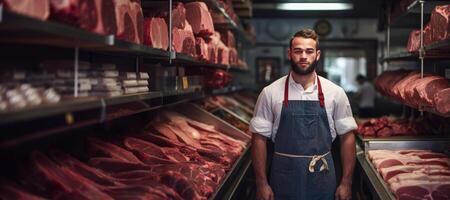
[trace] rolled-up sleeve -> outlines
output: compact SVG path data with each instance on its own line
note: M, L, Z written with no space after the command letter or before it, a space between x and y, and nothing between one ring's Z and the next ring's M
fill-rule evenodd
M250 122L250 131L261 135L270 138L272 134L273 118L273 116L271 106L271 101L269 97L268 96L266 89L263 89L261 93L258 98L255 108L254 113L254 115Z
M351 131L357 129L357 125L352 113L351 107L347 96L344 91L345 90L341 90L337 96L336 94L335 103L335 107L333 115L334 120L335 124L335 128L338 135L342 135Z

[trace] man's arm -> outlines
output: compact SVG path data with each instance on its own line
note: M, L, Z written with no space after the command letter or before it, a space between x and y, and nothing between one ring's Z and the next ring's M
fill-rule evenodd
M354 170L356 155L355 139L354 134L352 131L340 136L340 143L341 147L340 149L342 165L342 178L337 190L336 195L336 199L343 200L351 199L351 194L352 179Z
M267 180L266 169L266 158L267 154L266 139L265 137L255 133L253 133L252 140L251 155L252 153L252 163L256 179L257 195L257 199L270 200L274 199L273 193L269 185Z

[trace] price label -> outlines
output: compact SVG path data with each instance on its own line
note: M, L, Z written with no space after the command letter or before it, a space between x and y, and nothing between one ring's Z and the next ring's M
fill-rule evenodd
M182 85L183 89L188 89L189 85L188 79L185 75L183 78L182 76Z
M72 125L74 122L74 118L73 114L69 112L70 113L66 113L65 116L65 120L67 125Z

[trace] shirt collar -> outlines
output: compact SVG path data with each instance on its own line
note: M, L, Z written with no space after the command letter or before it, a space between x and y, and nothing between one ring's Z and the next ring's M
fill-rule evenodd
M318 87L317 84L317 80L319 77L316 72L312 72L314 73L316 78L315 77L313 86L310 87L305 91L302 85L298 83L296 83L293 79L292 75L289 75L289 83L290 85L298 88L302 91L308 92L312 92L316 91ZM294 72L289 72L292 73Z

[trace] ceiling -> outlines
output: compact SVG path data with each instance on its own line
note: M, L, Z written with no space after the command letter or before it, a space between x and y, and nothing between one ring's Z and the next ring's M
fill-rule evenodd
M379 13L381 9L382 0L303 0L299 1L291 0L253 0L253 18L295 18L299 17L304 18L332 17L353 18L378 18ZM353 10L337 11L284 11L272 9L269 10L265 9L260 9L256 8L255 4L274 3L326 3L338 3L343 2L347 3L352 2L354 6Z

